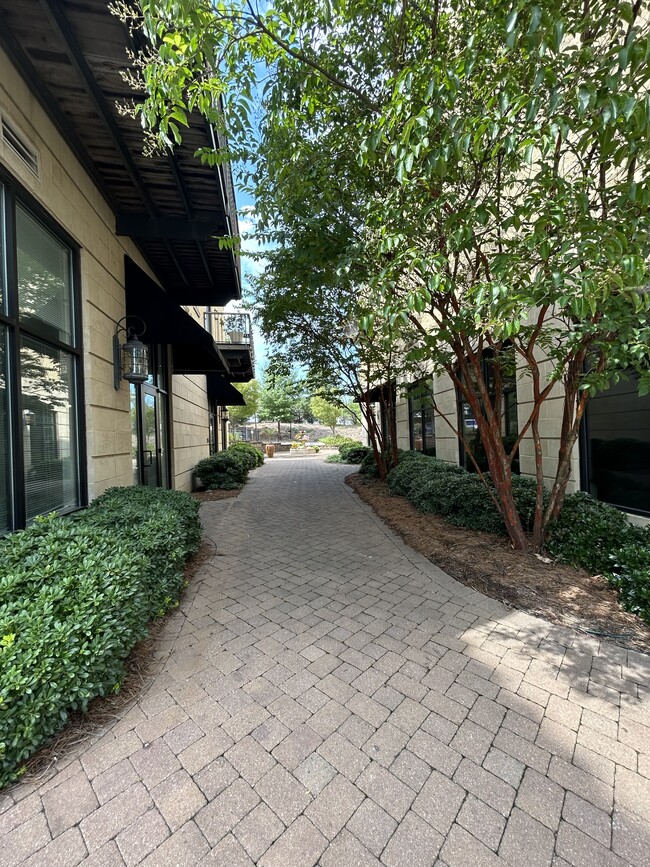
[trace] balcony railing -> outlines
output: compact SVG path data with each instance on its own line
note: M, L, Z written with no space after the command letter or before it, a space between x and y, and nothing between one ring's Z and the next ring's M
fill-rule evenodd
M254 348L252 336L252 321L249 313L228 313L211 311L205 313L205 328L211 335L227 359L229 350L249 351L250 355L250 366L254 372Z
M205 314L205 327L210 333L215 341L221 345L252 345L252 331L250 314L244 313L227 313L210 311Z

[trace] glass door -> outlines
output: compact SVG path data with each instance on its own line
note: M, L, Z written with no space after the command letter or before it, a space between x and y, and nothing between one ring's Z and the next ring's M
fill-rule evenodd
M152 487L169 487L166 395L150 384L144 384L138 387L131 385L132 445L134 476L134 483Z
M157 487L161 486L160 465L162 454L162 448L159 441L159 433L160 427L158 415L157 395L156 391L147 385L142 385L141 391L142 435L141 464L143 472L142 484L152 487Z

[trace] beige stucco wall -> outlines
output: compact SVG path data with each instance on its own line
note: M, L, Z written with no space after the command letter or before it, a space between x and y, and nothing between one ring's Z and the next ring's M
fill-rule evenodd
M112 485L132 484L129 388L124 380L118 392L113 387L112 339L117 321L125 315L124 276L124 254L128 255L154 278L135 244L128 238L116 236L114 214L4 52L0 48L0 106L40 152L40 177L36 178L12 152L0 142L0 162L34 197L81 247L80 259L88 480L90 499ZM190 489L192 465L208 454L208 414L204 377L173 376L171 392L172 440L174 447L172 471L176 487Z
M543 468L545 485L551 488L557 471L563 409L563 393L561 383L556 383L549 397L545 400L540 409L540 432L543 461ZM520 431L529 418L533 405L533 388L530 376L517 381L517 402L518 426ZM535 476L534 448L532 435L528 433L522 441L520 448L520 467L523 475ZM572 455L571 476L567 486L567 494L580 489L580 466L579 445L576 441ZM541 382L545 387L551 368L550 364L542 362L540 366Z

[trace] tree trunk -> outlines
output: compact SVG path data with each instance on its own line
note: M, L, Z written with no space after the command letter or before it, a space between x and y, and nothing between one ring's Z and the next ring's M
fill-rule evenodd
M496 492L499 505L506 529L514 549L525 551L530 548L529 541L523 528L514 497L512 486L512 469L504 448L500 431L495 432L489 429L486 437L482 436L490 473Z

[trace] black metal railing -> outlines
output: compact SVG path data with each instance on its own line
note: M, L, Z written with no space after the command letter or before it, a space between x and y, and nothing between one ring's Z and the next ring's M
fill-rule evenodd
M248 345L252 346L252 327L250 314L244 313L228 313L211 311L206 313L205 327L210 333L215 341L221 345Z

